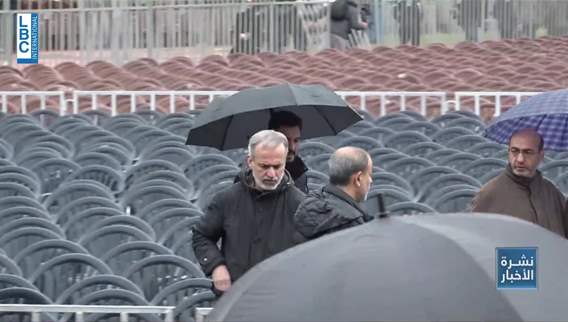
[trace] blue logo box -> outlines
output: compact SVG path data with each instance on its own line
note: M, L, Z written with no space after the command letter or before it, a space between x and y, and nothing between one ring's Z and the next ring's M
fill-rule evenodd
M39 60L39 17L37 13L24 13L20 14L17 14L17 27L16 31L17 35L17 51L16 56L18 64L38 64Z
M520 248L514 247L505 247L501 248L496 248L496 271L497 289L537 289L538 263L537 253L538 249L535 247Z

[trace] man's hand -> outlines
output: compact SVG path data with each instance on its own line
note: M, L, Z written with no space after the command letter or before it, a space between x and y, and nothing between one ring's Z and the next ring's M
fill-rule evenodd
M226 266L224 265L219 265L213 270L212 275L213 282L216 289L223 292L227 291L231 286L231 277L229 272Z

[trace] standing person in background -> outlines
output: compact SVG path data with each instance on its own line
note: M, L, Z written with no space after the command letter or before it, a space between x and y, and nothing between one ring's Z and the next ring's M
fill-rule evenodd
M479 41L479 30L483 25L486 14L486 0L457 0L453 13L454 17L457 21L458 25L461 26L465 33L466 41L470 41L475 42Z
M420 46L420 40L421 26L423 13L422 5L420 0L399 0L394 9L394 18L399 22L399 32L400 44L406 44L410 41L413 46Z
M349 36L353 30L366 30L368 26L365 22L362 21L361 11L357 3L352 0L336 0L331 7L331 35L330 44L331 48L334 48L343 50L351 47L349 40Z
M509 143L509 162L504 172L484 185L472 202L472 212L484 212L508 215L535 223L562 236L567 237L568 220L565 198L555 185L544 177L537 169L539 165L544 159L544 142L541 136L532 128L521 130L513 134Z

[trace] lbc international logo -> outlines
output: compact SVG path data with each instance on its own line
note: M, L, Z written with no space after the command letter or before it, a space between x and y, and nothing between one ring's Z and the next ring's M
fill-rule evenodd
M497 281L497 289L537 289L537 252L538 248L497 248L496 251Z
M39 28L39 18L37 13L17 14L17 54L16 56L18 64L37 64L39 59L39 40L38 36Z

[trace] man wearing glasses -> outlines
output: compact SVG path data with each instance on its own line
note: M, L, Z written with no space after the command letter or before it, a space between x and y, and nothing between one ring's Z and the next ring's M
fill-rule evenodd
M566 238L567 228L567 217L566 201L563 195L552 182L542 176L541 172L537 168L544 158L544 142L541 136L533 129L523 129L513 134L509 143L509 162L504 172L484 185L472 202L472 211L504 214L530 221L559 234Z

